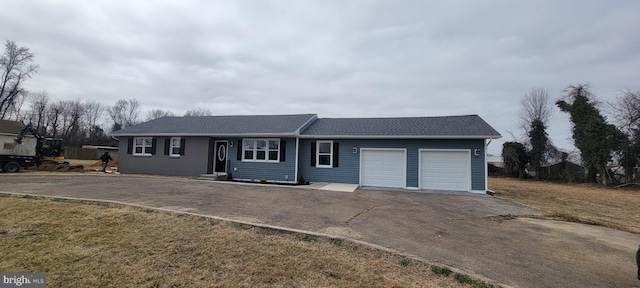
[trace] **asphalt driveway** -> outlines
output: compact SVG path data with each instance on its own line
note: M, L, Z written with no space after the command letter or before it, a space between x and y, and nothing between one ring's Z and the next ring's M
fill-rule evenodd
M383 246L418 256L430 262L444 264L515 287L640 287L640 281L636 280L635 250L640 242L640 235L594 226L537 219L527 216L540 215L540 211L512 204L489 196L464 193L424 193L363 189L350 193L267 185L245 185L174 178L114 176L110 175L59 175L36 176L25 174L14 175L2 174L0 178L0 193L17 193L116 201L138 205L196 213L342 236Z

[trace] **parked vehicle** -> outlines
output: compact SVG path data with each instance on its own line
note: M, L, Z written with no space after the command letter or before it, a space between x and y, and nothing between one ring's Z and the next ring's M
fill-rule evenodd
M31 166L37 166L48 162L60 164L68 164L64 158L63 140L59 139L46 138L39 134L33 127L30 122L18 133L15 139L10 135L4 134L0 135L0 140L3 144L0 156L0 169L4 172L13 173L18 172L21 168L25 168ZM26 137L28 133L32 134L35 138Z

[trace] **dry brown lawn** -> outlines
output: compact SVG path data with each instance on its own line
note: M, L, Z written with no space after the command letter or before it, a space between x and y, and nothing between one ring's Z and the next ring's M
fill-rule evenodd
M506 200L542 210L546 212L546 216L560 218L564 220L604 226L634 233L640 234L640 190L619 189L607 188L600 186L585 184L563 184L540 181L524 180L505 178L489 177L489 189L496 191L495 196Z
M448 277L434 274L429 265L351 242L283 232L219 221L207 218L175 214L102 203L84 203L66 200L26 197L0 196L0 271L47 272L48 287L327 287L470 287L454 281L453 274Z

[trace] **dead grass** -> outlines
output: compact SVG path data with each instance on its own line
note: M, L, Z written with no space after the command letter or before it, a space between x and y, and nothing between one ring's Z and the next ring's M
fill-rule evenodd
M540 209L546 212L547 216L560 218L564 220L603 226L630 232L640 234L640 190L620 189L612 189L594 185L582 184L562 184L539 181L521 180L506 178L489 177L489 189L496 191L495 196L512 202Z
M456 282L453 278L434 274L428 265L412 260L408 262L399 256L347 242L288 233L191 216L175 215L127 207L95 203L91 205L71 201L28 197L24 198L1 196L0 201L0 271L47 272L48 287L303 287L470 287Z

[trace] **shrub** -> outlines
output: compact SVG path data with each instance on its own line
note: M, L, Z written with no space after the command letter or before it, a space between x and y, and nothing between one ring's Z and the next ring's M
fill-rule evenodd
M408 266L411 262L411 260L406 258L403 258L399 260L399 264L403 266Z
M491 288L495 287L491 284L488 284L481 281L477 281L472 279L468 276L463 274L457 273L454 275L454 279L461 283L464 283L469 284L475 288Z
M316 241L315 237L311 235L305 234L305 235L301 237L302 242L303 241L310 242Z
M452 272L448 267L432 266L431 265L431 269L435 274L449 276Z

